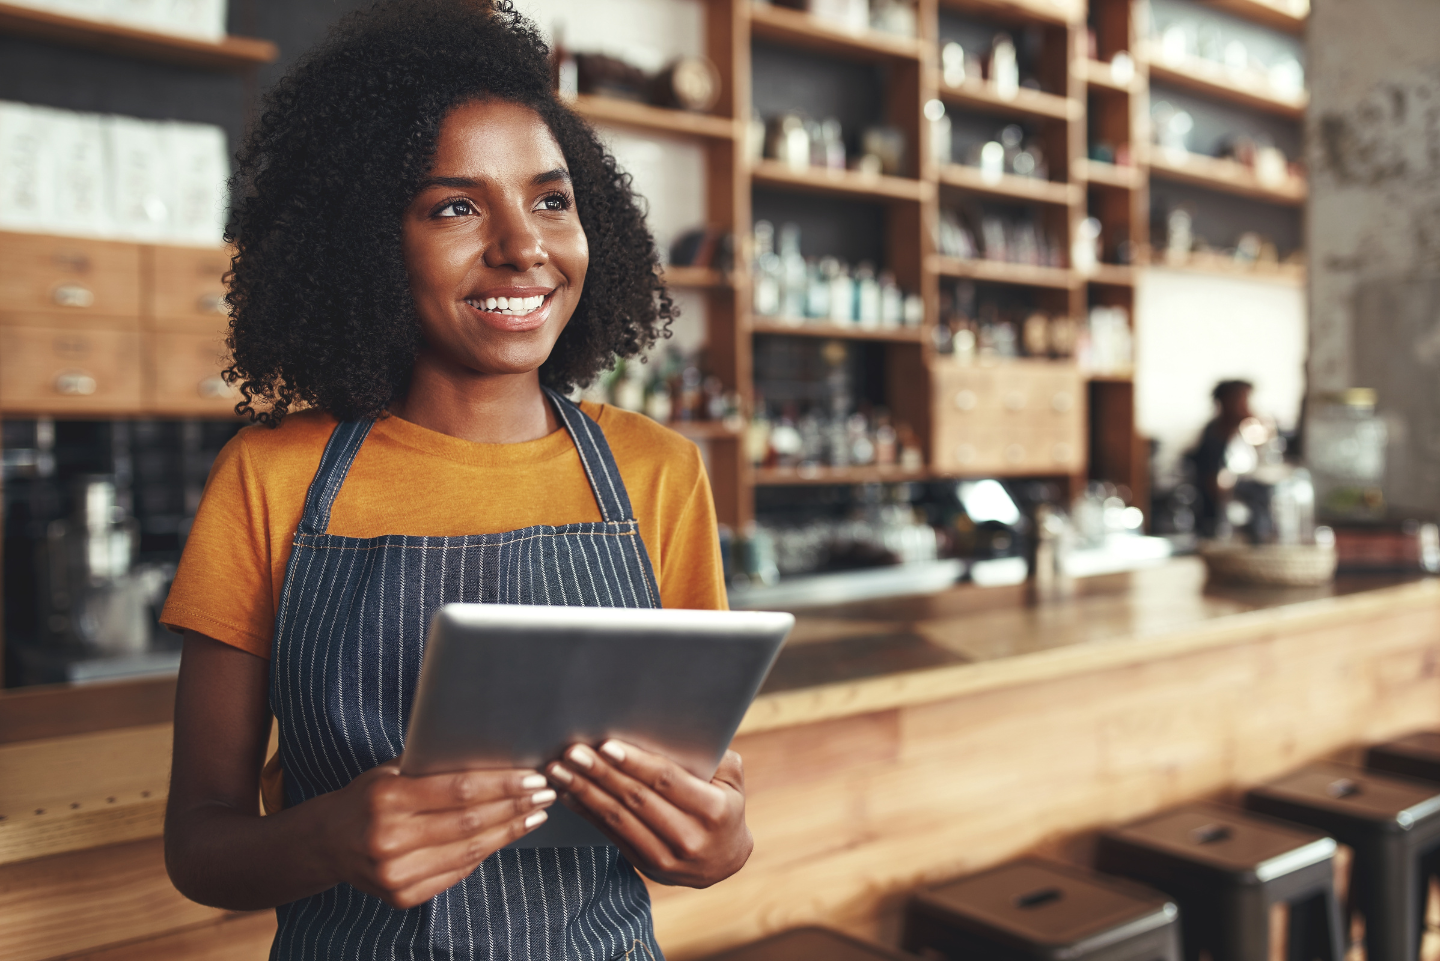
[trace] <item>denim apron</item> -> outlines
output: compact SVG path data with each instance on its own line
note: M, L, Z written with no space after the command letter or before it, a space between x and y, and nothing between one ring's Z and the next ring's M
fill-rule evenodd
M271 669L270 704L277 719L287 807L343 787L363 772L401 753L430 617L445 602L472 602L621 607L660 607L658 587L615 461L599 426L572 403L547 388L546 394L576 447L600 511L602 522L530 527L506 533L449 537L393 535L356 539L328 534L331 507L373 422L342 422L335 427L308 492L279 604ZM271 954L273 961L321 959L608 959L662 957L654 937L647 890L636 872L614 846L501 850L484 861L472 875L422 906L400 911L346 884L277 908L279 927Z

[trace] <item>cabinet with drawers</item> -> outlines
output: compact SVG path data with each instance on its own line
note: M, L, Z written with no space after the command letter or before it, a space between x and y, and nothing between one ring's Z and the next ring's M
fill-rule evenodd
M1078 370L1071 365L1045 362L1018 362L993 366L937 366L932 370L934 442L932 465L940 473L1018 475L1069 475L1085 469L1085 439L1084 382Z
M219 375L226 363L224 342L227 323L224 276L229 267L228 250L167 247L17 233L0 233L0 414L232 416L237 394Z

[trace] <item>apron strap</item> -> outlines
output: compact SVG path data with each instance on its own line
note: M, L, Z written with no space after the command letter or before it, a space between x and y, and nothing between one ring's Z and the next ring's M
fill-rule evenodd
M581 410L579 406L546 386L546 394L573 439L600 511L603 521L622 524L634 520L632 507L611 450L598 424Z
M309 487L301 520L296 533L302 535L322 535L327 532L333 503L361 446L373 425L373 421L345 421L337 424L324 450L318 470Z

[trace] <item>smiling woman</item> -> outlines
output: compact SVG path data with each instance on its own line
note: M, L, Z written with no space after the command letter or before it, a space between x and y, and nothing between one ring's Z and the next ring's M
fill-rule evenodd
M657 274L656 250L628 181L593 134L550 93L547 51L529 24L506 9L451 0L396 0L350 18L274 90L241 158L232 223L231 371L258 426L242 431L217 458L161 620L185 635L166 835L166 860L176 887L197 901L234 909L277 907L275 958L612 958L659 953L640 872L665 883L706 886L737 872L750 853L740 758L731 754L708 783L631 744L577 745L545 771L474 771L426 778L398 773L429 616L448 601L716 608L725 605L714 510L695 445L637 414L565 400L563 390L589 381L613 356L633 356L664 333L673 310ZM591 848L506 848L540 824L557 799L593 821L613 843ZM261 770L272 716L278 724L280 751Z

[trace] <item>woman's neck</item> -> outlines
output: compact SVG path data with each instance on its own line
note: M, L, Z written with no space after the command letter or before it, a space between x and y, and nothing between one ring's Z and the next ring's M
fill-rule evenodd
M479 374L472 370L454 370L421 352L414 365L408 395L390 406L393 414L425 428L476 443L517 443L539 439L558 429L560 425L556 414L540 385L538 370L515 374Z

